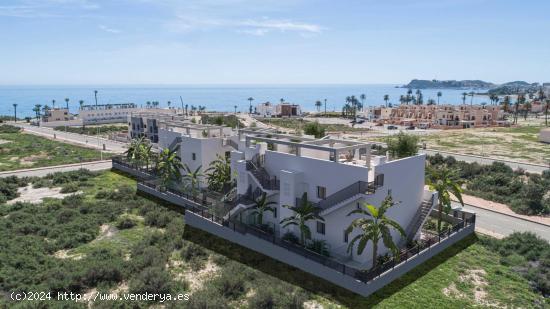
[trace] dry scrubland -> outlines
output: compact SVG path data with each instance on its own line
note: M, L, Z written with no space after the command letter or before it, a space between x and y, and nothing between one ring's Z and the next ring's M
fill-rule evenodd
M40 204L0 204L0 232L3 236L0 240L0 290L4 292L15 290L74 290L82 293L105 292L191 292L191 301L178 304L165 304L167 308L396 308L428 308L513 307L532 308L544 306L544 300L515 266L525 258L516 254L510 262L503 257L488 238L471 237L457 244L369 298L363 298L266 257L185 225L181 210L136 194L134 180L123 175L111 172L96 173L72 172L32 182L43 187L65 187L69 183L76 194L62 199L46 199ZM0 305L23 308L30 305L9 303L5 298L0 298ZM92 308L111 308L113 303L93 303ZM151 303L125 304L137 308L150 307ZM65 303L66 306L87 308L88 304ZM27 184L23 182L18 185L24 188Z
M18 128L6 125L0 125L0 171L6 171L20 169L41 167L73 163L79 163L80 160L85 161L99 160L101 156L100 151L64 143L25 133L20 132ZM109 154L104 152L103 157L108 158Z

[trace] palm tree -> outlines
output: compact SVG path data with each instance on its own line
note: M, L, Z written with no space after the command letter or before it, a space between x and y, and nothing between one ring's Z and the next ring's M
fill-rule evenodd
M509 112L510 104L510 96L505 96L502 102L502 106L504 111L507 112Z
M462 190L461 186L462 182L459 178L457 172L446 167L434 168L429 166L428 170L428 174L426 178L426 182L430 189L430 190L437 191L438 195L438 217L437 228L439 233L441 232L442 212L448 213L451 208L451 194L455 196L463 207L464 203L462 197Z
M383 95L385 96L383 97L386 104L386 107L388 107L389 95L385 94L387 95Z
M300 242L303 246L305 243L305 239L309 239L311 235L311 231L307 225L307 222L311 220L317 220L324 221L324 218L323 218L317 214L317 209L307 198L307 193L304 193L301 198L300 205L294 207L285 205L284 207L291 209L295 214L280 221L283 228L292 225L298 226L300 231Z
M34 106L33 110L36 114L36 118L38 122L39 119L41 114L40 113L42 105L40 104L35 104L35 108Z
M80 109L81 111L84 104L84 100L79 100Z
M151 101L147 101L146 104L147 108L150 108L151 106Z
M412 89L409 88L407 91L407 95L406 98L407 106L411 101L411 97L413 92Z
M285 99L283 98L282 99L281 97L280 102L282 105L285 101Z
M139 164L141 161L142 156L141 153L143 146L145 143L145 138L146 137L142 136L137 138L132 139L132 140L128 146L127 150L124 153L129 161L135 164Z
M468 94L469 93L464 92L463 91L462 96L463 105L465 105L466 98Z
M326 118L326 114L327 110L326 112L326 106L327 100L325 97L324 102L324 113Z
M211 190L219 192L223 192L227 190L230 184L232 183L231 178L231 174L230 159L224 156L216 155L216 159L209 164L209 168L205 170L207 181L208 186Z
M362 106L363 108L364 106L364 102L366 99L366 94L361 94L360 97L361 102Z
M97 109L98 102L97 99L97 96L98 90L94 90L95 104Z
M252 114L252 102L254 99L253 97L249 97L247 100L249 101L249 114Z
M263 216L266 211L270 211L273 215L275 212L275 208L270 206L272 205L276 205L277 203L273 201L267 201L267 195L264 191L260 197L259 197L254 201L255 203L251 212L253 214L257 215L258 220L257 222L259 226L263 225Z
M234 105L234 113L237 114L237 105Z
M14 122L17 122L17 108L18 104L17 103L13 103L14 111Z
M199 165L193 172L187 164L184 165L185 175L182 177L188 181L187 188L189 189L190 187L193 197L195 197L198 192L200 188L199 187L200 178L204 176L201 171L202 165Z
M439 91L437 93L437 105L439 105L440 101L441 96L442 98L442 93L443 92Z
M177 181L181 179L181 173L180 171L183 167L180 157L178 156L179 146L178 144L174 149L165 148L159 153L158 161L156 166L156 170L161 180L161 184L165 187L172 181Z
M68 102L69 104L69 98L65 98L66 105L66 109L69 110L69 107Z
M54 98L52 101L52 108L55 109L55 104L56 100Z
M315 103L316 108L319 113L320 111L320 107L321 109L322 104L320 100L317 100Z
M473 91L472 90L469 94L470 97L471 95L471 105L473 105L473 99L475 95L475 92Z
M387 210L397 204L389 194L384 200L379 208L367 203L363 203L360 208L352 211L347 215L359 214L367 217L355 219L345 231L347 236L356 228L360 229L360 234L354 237L350 242L348 246L347 252L351 253L356 242L359 241L357 248L357 254L361 255L370 240L373 244L373 253L372 257L373 263L372 268L377 267L378 245L381 237L385 246L393 252L394 256L398 254L399 250L392 238L390 231L391 228L395 229L404 237L406 237L406 233L398 223L385 215Z

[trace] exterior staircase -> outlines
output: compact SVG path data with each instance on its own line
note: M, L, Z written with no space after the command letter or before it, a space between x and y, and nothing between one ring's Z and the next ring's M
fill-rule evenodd
M280 190L280 181L275 177L271 177L265 169L259 164L258 160L255 160L256 157L251 160L246 161L246 168L250 173L257 181L259 183L263 190L273 191Z
M424 223L429 215L433 207L434 199L434 195L432 195L430 199L422 201L420 207L407 232L407 239L412 240Z
M179 136L177 137L176 137L172 143L167 147L171 150L177 149L176 148L180 143L181 145L182 139L182 138L183 137Z

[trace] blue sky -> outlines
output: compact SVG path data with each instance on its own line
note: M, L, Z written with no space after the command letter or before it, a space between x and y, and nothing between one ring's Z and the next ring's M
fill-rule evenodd
M433 79L481 79L496 82L523 80L534 82L550 81L550 17L550 1L542 0L509 1L505 0L340 0L256 0L180 0L1 0L0 5L0 84L236 84L405 83L412 78Z

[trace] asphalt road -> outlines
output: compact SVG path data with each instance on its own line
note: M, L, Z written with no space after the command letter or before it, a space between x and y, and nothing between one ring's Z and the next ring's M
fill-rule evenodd
M517 218L506 215L475 207L471 205L465 205L464 209L476 212L476 228L478 227L490 232L506 236L514 232L532 232L538 235L542 238L550 241L550 227L545 225ZM453 207L460 207L460 204L453 202Z
M106 170L111 169L112 165L111 160L105 160L99 161L88 162L73 164L54 166L39 168L25 169L13 171L0 172L0 178L9 177L7 176L30 177L35 176L38 177L43 177L49 174L56 172L63 172L77 170L83 168L87 169L91 171L95 171Z
M60 131L56 131L51 128L33 126L25 124L16 124L21 127L27 132L53 139L55 134L55 139L79 145L90 148L99 149L103 149L103 145L105 145L104 151L114 153L123 153L126 149L126 144L102 138L98 138L95 136L91 136L74 133Z

